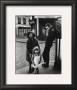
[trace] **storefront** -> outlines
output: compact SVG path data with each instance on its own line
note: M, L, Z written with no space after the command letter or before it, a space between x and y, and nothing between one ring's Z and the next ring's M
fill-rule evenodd
M16 28L15 26L16 32L16 37L19 38L26 38L27 34L27 33L31 31L31 25L29 24L29 20L30 16L25 16L21 15L23 16L19 15L21 16L16 16Z
M18 27L18 35L17 36L21 38L25 38L27 35L27 33L31 31L31 27Z
M51 17L47 16L49 17L43 16L17 16L16 19L16 37L23 38L25 38L28 32L32 30L33 29L37 38L40 40L46 40L47 34L48 36L48 32L47 30L46 32L44 28L47 23L51 24L52 25L54 23L55 19L55 17Z

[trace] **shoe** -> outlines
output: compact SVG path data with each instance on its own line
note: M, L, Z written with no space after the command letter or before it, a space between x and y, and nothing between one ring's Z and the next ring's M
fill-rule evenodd
M33 66L32 68L30 68L28 73L32 73L34 70Z
M42 67L47 68L49 67L49 64L42 64Z
M36 74L39 74L39 69L37 67L36 72Z

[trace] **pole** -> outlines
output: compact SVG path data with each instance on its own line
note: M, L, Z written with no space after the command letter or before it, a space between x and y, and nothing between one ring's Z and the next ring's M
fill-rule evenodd
M60 51L60 39L57 39L56 42L56 53L55 57L54 70L55 70L58 71L56 70L61 71L61 64Z

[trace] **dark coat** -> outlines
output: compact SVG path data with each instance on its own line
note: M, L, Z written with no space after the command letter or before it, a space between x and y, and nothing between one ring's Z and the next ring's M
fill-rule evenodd
M48 37L47 35L45 46L48 47L46 46L51 47L52 43L56 36L55 30L52 28L51 27L48 33ZM53 29L53 30L52 31L52 29Z
M30 38L27 40L27 44L26 49L27 49L26 54L26 58L29 62L31 64L32 63L31 60L30 54L32 54L32 50L35 46L39 46L38 42L35 38L31 39Z
M32 53L32 49L36 46L39 46L38 42L34 37L33 41L32 39L28 39L27 44L27 50L30 52L28 53Z
M54 38L55 40L56 35L55 30L52 28L51 28L48 33L48 35L45 43L45 47L43 53L43 58L45 63L46 61L46 64L49 64L49 55L50 49L52 45ZM52 29L53 29L53 30L52 31Z

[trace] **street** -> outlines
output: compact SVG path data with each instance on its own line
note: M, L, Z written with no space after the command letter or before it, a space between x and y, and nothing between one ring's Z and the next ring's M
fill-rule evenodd
M26 42L22 42L16 41L16 53L15 66L15 70L16 74L27 74L29 69L29 65L27 60L26 59ZM55 43L53 43L53 44L50 51L50 59L49 68L46 68L42 67L42 65L39 66L39 73L42 74L54 74L55 73L56 74L58 72L54 72L53 69L55 58ZM41 55L43 51L44 50L45 42L41 42L41 44L39 41L39 43L41 50ZM43 60L42 59L42 61L43 61Z

